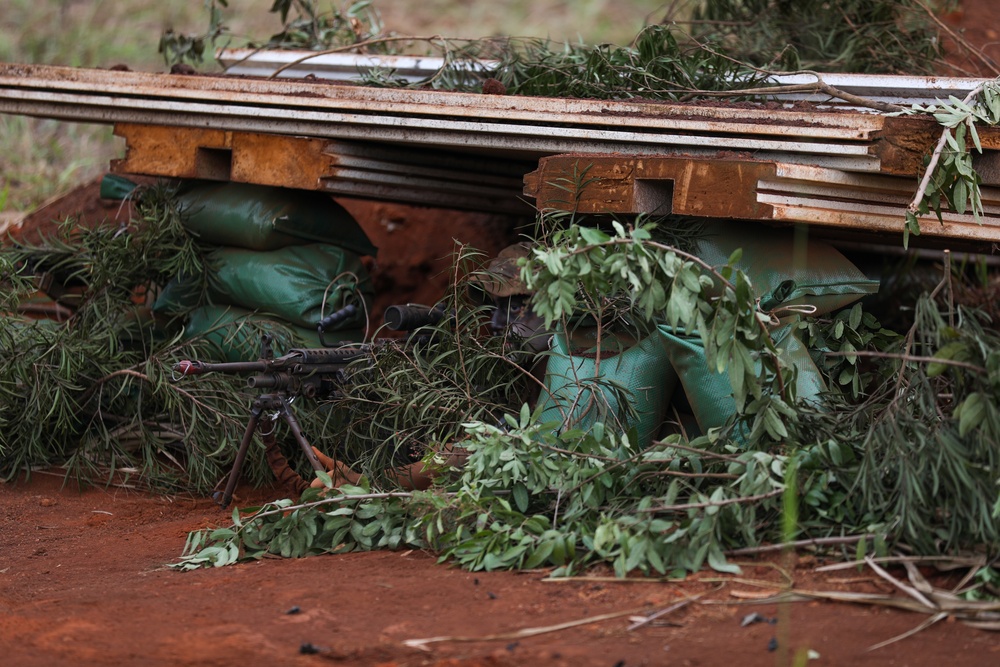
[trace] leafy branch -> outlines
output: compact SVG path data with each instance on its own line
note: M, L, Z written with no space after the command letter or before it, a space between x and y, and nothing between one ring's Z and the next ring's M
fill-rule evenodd
M958 214L963 214L968 207L977 223L984 213L980 187L981 178L974 168L971 146L981 155L983 149L976 126L977 122L994 128L1000 121L1000 84L994 81L977 86L962 101L952 96L949 101L926 107L914 106L905 113L920 113L932 115L944 129L936 145L914 197L907 208L905 217L904 242L906 247L910 234L918 235L920 231L918 216L933 211L943 224L942 211L944 206Z

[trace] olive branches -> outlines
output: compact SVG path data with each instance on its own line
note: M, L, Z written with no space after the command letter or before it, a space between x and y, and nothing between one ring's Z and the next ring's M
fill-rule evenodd
M949 101L926 107L915 106L904 113L920 113L932 115L944 129L930 159L915 195L906 210L904 234L904 247L910 234L920 234L918 216L933 211L941 221L943 207L960 214L970 211L977 222L984 212L980 188L981 178L974 168L971 146L981 155L983 149L976 126L977 122L993 127L1000 123L1000 84L994 81L982 84L969 93L963 101L951 96Z

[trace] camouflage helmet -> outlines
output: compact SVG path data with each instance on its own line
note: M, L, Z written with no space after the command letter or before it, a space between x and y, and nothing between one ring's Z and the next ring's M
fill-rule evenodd
M472 280L476 283L487 293L495 298L500 298L518 295L528 295L532 293L520 278L521 269L518 265L518 259L530 257L531 251L531 243L521 242L507 247L500 251L496 257L489 262L484 271L473 276Z

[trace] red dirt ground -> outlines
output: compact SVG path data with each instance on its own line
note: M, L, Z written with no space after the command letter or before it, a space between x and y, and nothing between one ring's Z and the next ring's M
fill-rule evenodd
M0 646L3 664L20 667L62 665L358 665L454 667L700 665L792 665L787 654L812 649L820 655L813 665L1000 665L998 635L945 621L896 644L867 653L866 648L918 626L924 615L821 601L756 605L751 598L777 590L705 572L686 583L584 581L544 582L545 573L471 573L437 563L433 555L414 551L362 553L291 560L276 559L183 573L164 567L178 556L188 531L228 521L228 514L203 498L150 496L121 489L61 490L61 477L36 474L29 483L0 484ZM651 613L698 592L706 597L663 618L671 623L627 631L628 615L528 638L431 644L429 652L406 647L403 640L441 636L479 637L569 622L617 612ZM891 592L888 585L867 572L814 573L815 560L803 556L791 571L797 588ZM778 583L781 575L771 567L746 567L744 577ZM754 611L780 622L741 626L741 618ZM269 498L267 490L242 490L242 505ZM319 649L317 654L301 654L304 643ZM770 639L777 638L778 650L768 651Z
M29 482L0 483L0 664L21 667L61 665L219 665L471 666L562 665L577 667L660 665L787 665L802 650L818 652L814 665L942 666L1000 665L998 635L946 620L888 647L868 652L868 647L915 628L926 616L874 607L815 601L777 605L753 603L763 593L776 591L781 576L769 563L745 569L745 577L774 584L762 586L705 572L684 583L612 582L594 578L556 583L544 581L545 573L469 573L437 562L433 555L414 551L364 553L290 560L275 559L183 574L164 567L179 556L189 531L229 521L209 499L145 494L118 488L78 490L52 474L35 473ZM493 253L511 239L509 226L487 216L462 216L423 208L347 204L389 258L406 257L405 263L388 260L374 270L378 289L391 301L432 302L448 284L445 268L454 237ZM406 647L403 640L440 636L483 637L629 611L649 613L701 592L705 597L644 627L629 632L627 615L526 638L437 642L424 651ZM814 558L801 555L789 568L796 588L890 593L888 585L867 571L816 572ZM989 54L999 60L1000 11L993 0L968 0L947 20L977 44L993 43ZM97 201L93 185L34 217L34 222L67 214L114 218L116 205ZM245 506L277 497L276 491L243 489L236 500ZM779 622L741 626L741 618L754 611ZM319 652L301 653L306 644Z

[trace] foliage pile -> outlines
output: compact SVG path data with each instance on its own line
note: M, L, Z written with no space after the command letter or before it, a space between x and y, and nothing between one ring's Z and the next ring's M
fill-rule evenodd
M183 341L170 323L156 323L142 300L176 275L202 275L203 252L183 228L171 190L155 186L135 196L137 217L127 229L116 226L78 227L71 218L62 225L57 236L36 247L8 246L0 250L4 296L0 335L3 354L0 363L0 474L8 480L37 466L66 465L68 474L76 478L206 492L222 476L242 435L249 403L243 378L213 376L196 385L180 386L171 381L172 364L181 359L217 358L220 354L213 344L199 338ZM19 314L20 305L38 290L43 275L68 287L75 297L72 314L67 321L31 320ZM287 347L292 335L275 322L261 322ZM251 479L261 480L266 471L258 454L250 468ZM256 358L257 350L247 350L247 358Z
M502 423L468 422L460 446L469 454L464 467L425 492L381 491L368 483L342 487L234 515L233 527L191 534L180 568L218 565L272 553L288 556L408 546L431 548L469 569L554 566L565 575L597 562L610 563L620 576L633 570L662 573L695 570L706 564L723 571L736 569L724 556L729 549L805 538L839 537L863 551L903 545L922 554L981 547L994 556L1000 546L997 475L1000 337L966 309L942 312L930 296L920 301L914 328L904 337L885 330L859 305L823 320L803 319L796 326L818 355L832 392L823 410L795 402L794 369L784 366L772 342L773 314L760 311L747 277L728 268L711 277L727 286L718 298L707 297L710 269L694 257L653 240L645 227L628 229L616 224L614 233L572 225L553 234L550 245L538 247L521 275L536 291L534 307L551 325L586 312L594 317L592 294L615 295L605 306L635 320L653 321L700 332L710 356L727 366L740 414L728 427L691 439L676 433L640 450L628 434L604 426L558 433L556 424L541 424L527 405ZM737 441L728 436L742 422L750 436Z
M802 70L877 73L928 73L944 56L934 17L919 0L852 0L832 10L824 0L791 3L778 0L711 0L695 5L691 21L669 21L644 27L628 45L569 43L537 38L491 37L472 39L404 37L385 33L379 13L370 0L359 0L343 10L319 11L312 0L277 0L270 11L279 15L284 29L260 46L265 49L290 48L329 52L352 50L370 53L395 53L403 43L411 50L417 41L444 57L444 67L427 78L410 82L390 70L375 70L362 77L366 85L480 91L486 78L498 80L509 95L611 99L637 97L672 100L695 97L699 91L716 92L760 87L767 70ZM208 31L195 38L166 32L159 47L168 64L181 61L202 62L207 43L214 45L226 33L221 14L227 0L211 0ZM682 22L689 25L690 35L679 28Z
M923 0L843 0L832 4L827 0L707 0L697 5L691 20L691 32L696 39L720 44L728 55L738 60L768 69L899 74L934 74L944 55L941 38Z

